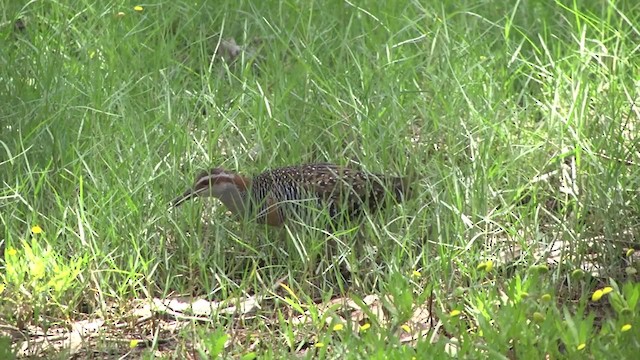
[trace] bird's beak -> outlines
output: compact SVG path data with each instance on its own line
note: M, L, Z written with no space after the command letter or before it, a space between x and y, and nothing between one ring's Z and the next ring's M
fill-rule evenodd
M180 196L174 199L171 203L172 207L177 207L181 205L184 202L196 196L197 196L197 191L196 193L193 189L189 189Z

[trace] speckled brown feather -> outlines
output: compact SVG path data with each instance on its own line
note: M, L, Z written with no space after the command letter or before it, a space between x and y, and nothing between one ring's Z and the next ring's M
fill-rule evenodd
M402 202L408 190L408 181L403 178L374 174L330 164L306 164L304 165L286 167L267 171L254 177L252 181L253 192L258 198L262 196L270 196L281 201L289 201L316 198L323 202L323 206L329 210L329 215L333 218L342 212L346 212L347 217L354 218L362 214L364 204L370 211L374 212L389 204L390 197L387 195L392 193L397 202ZM281 214L281 218L287 218L286 214ZM267 195L262 188L267 188Z

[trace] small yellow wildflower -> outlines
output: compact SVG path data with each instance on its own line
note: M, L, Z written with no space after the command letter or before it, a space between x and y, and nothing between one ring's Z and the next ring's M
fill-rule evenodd
M600 289L599 289L595 291L594 292L592 295L592 301L597 302L595 301L599 301L602 297L604 295L602 290Z
M632 327L632 325L630 324L626 324L621 327L621 332L625 332L629 331Z
M629 248L626 253L626 256L629 257L634 254L635 250L636 249L630 248Z
M412 277L417 278L421 277L421 273L419 271L415 270L412 273Z
M41 227L37 225L36 225L31 228L31 232L34 234L41 234L43 231Z
M540 298L541 301L545 302L549 302L551 299L552 298L550 294L546 293L548 294L543 294Z
M11 248L7 250L6 253L9 256L15 256L17 254L17 250L15 248Z
M605 286L602 290L603 295L605 295L613 291L613 288L608 286L606 288Z
M491 260L487 260L485 264L485 271L487 272L491 272L494 266L494 262Z
M333 331L340 331L344 329L344 325L340 323L337 324L333 326Z
M143 7L139 5L135 6L134 5L134 10L138 12L139 12L143 11Z
M317 348L321 348L325 346L326 345L322 342L318 342L313 345Z
M1 295L3 291L4 293L5 288L5 284L4 283L0 283L0 293Z
M584 343L582 343L577 346L577 350L582 350L586 348L586 344Z
M486 260L488 261L484 261L478 264L476 269L484 271L489 272L493 269L494 265L494 264L493 260Z
M449 311L451 312L448 314L452 317L456 317L460 315L461 313L461 311L456 309L456 310Z
M139 340L135 339L131 339L133 340L130 340L129 346L131 349L136 348L139 342Z
M409 333L411 332L411 328L406 324L404 324L400 327L406 332Z
M370 323L366 323L362 325L359 328L360 331L365 331L371 327L371 324Z

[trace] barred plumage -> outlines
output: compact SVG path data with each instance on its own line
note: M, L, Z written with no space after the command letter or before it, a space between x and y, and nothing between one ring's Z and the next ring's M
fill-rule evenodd
M365 211L375 212L390 204L403 201L409 192L408 179L370 173L326 163L319 163L285 167L264 172L252 178L247 177L219 168L200 174L192 188L173 201L173 206L178 206L188 199L198 196L215 196L232 212L243 217L248 216L256 217L257 222L275 226L280 226L289 221L308 223L324 218L332 222L337 222L342 219L353 220L362 216Z

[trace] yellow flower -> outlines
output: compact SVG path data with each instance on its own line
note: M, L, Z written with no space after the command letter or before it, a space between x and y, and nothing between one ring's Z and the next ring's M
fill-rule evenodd
M605 295L613 291L613 288L608 286L606 288L605 286L602 290L603 295Z
M406 332L409 333L411 332L411 328L406 324L404 324L400 327Z
M140 341L136 339L132 339L131 341L130 339L129 347L132 349L136 347L137 347L137 346L139 342Z
M577 346L577 350L583 350L586 346L586 344L584 343L582 343Z
M317 348L321 348L325 346L326 345L322 342L318 342L313 345Z
M545 302L549 302L551 299L551 295L549 294L543 294L540 299L541 301Z
M630 324L626 324L621 327L621 332L625 332L629 331L632 327L632 325Z
M494 262L491 260L487 260L485 264L485 270L486 272L490 272L493 268L494 266Z
M456 317L460 315L461 313L461 311L459 310L453 310L451 311L450 311L449 315L452 317Z
M359 329L361 331L365 331L371 327L371 324L370 323L366 323L362 325L361 325Z
M634 248L629 248L626 253L626 256L629 257L634 254L635 250Z
M41 227L37 225L36 225L31 228L31 232L34 234L41 234L43 231Z
M494 264L493 260L488 260L483 262L482 262L477 265L477 270L482 270L488 272L489 272L493 269L494 265Z
M6 253L7 253L8 256L15 256L17 254L17 250L14 248L9 248Z
M337 324L333 326L333 331L340 331L344 329L344 325L340 323Z
M599 301L602 297L604 294L602 290L601 289L597 289L592 295L592 301Z
M143 7L139 5L135 6L134 5L134 10L138 12L142 12L143 11Z
M0 293L1 295L3 291L4 293L5 285L4 283L0 283Z
M421 273L419 271L415 270L412 273L412 277L417 278L421 277Z

